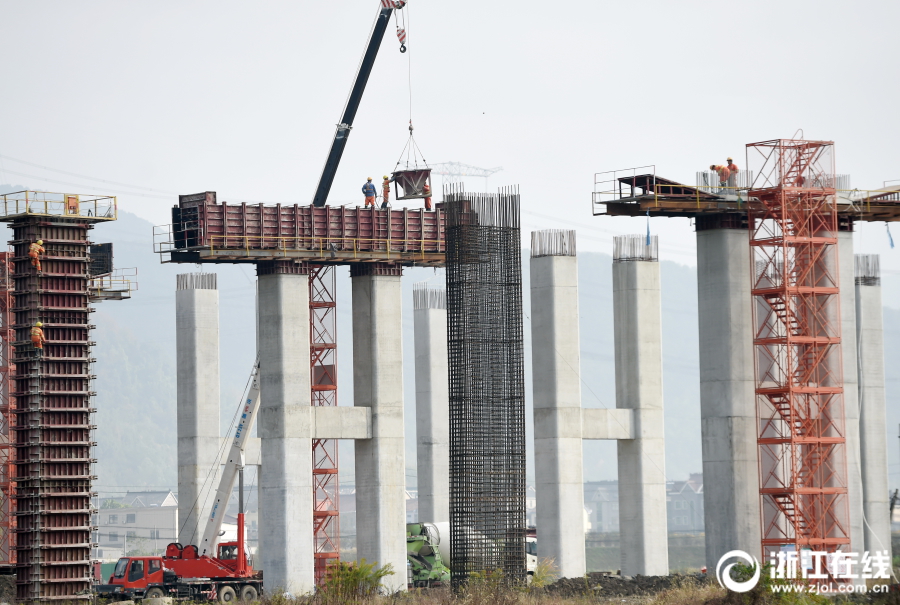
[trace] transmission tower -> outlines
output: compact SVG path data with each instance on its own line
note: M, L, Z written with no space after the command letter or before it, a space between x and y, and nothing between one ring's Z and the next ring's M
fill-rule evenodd
M463 182L463 177L477 177L485 179L485 190L487 190L488 178L492 175L502 170L502 167L488 168L481 168L457 162L445 162L432 165L432 174L438 174L442 176L442 187L448 184L455 184Z

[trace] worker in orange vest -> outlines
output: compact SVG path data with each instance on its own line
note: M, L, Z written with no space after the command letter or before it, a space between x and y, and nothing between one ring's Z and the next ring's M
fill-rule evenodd
M43 241L38 239L37 242L30 244L28 255L31 259L32 266L36 267L38 272L42 272L40 257L41 254L45 253L45 250L42 245Z
M391 178L384 174L383 179L383 198L382 209L387 209L388 207L390 192L390 188Z
M432 206L431 189L429 184L425 184L423 188L423 193L428 197L425 197L425 209L428 211L432 210Z
M716 172L718 176L719 183L719 187L722 188L726 187L728 179L730 172L727 166L717 165L711 165L709 169Z
M738 167L734 163L732 158L728 156L727 161L728 163L726 167L729 171L728 181L728 187L733 189L737 187L736 182L736 176L739 171Z
M46 341L46 339L42 329L42 322L38 321L31 329L30 333L32 342L35 348L41 350L43 349L43 345Z
M372 178L368 176L367 181L363 186L362 191L365 197L365 206L367 209L370 204L374 209L376 205L375 201L377 193L375 186L372 182Z

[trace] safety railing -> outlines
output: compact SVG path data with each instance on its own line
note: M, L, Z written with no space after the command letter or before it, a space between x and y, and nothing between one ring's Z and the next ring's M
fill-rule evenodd
M287 252L292 251L316 252L321 256L337 257L337 253L352 253L355 259L361 254L381 253L387 258L404 256L408 257L410 253L421 254L423 258L428 254L440 254L445 252L445 239L424 239L367 238L306 236L224 235L207 236L209 243L208 247L211 251L224 250L231 252L242 250L250 257L252 251L266 250Z
M637 176L650 176L645 182L655 183L656 179L655 165L649 165L596 173L594 175L594 187L592 201L596 213L599 205L625 198L634 197L635 189L639 186ZM601 209L605 212L605 206Z
M0 219L28 215L89 218L93 220L117 220L117 202L115 196L105 196L70 194L38 191L21 191L12 193L0 194Z
M89 296L94 299L107 299L112 298L119 299L130 298L131 293L138 290L137 273L137 268L124 268L114 270L113 273L99 276L91 277L88 283L88 288Z
M754 175L753 171L743 170L739 170L735 173L730 173L725 182L725 187L720 187L720 177L718 173L711 170L697 172L695 176L695 184L697 188L706 193L717 194L721 193L731 195L735 195L735 190L747 190L753 186L753 179Z

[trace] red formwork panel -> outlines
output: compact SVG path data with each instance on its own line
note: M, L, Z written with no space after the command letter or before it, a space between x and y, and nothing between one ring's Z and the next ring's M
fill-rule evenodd
M15 444L17 526L15 536L18 600L49 601L88 599L91 585L91 546L92 448L91 395L90 314L88 283L89 224L83 220L26 216L12 220L12 319L15 371L11 394L15 400L13 433ZM46 251L39 274L27 255L29 245L40 238ZM42 352L32 345L29 330L40 320L47 340Z
M197 244L202 247L243 249L321 249L354 250L364 252L444 252L445 215L440 208L430 212L423 209L382 210L336 206L238 204L199 202L192 207L187 204L182 206L183 218L190 214L198 229Z

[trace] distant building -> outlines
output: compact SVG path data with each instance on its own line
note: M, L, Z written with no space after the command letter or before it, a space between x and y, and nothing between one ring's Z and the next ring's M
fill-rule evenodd
M692 473L687 481L669 481L666 486L668 533L692 533L704 531L704 509L702 473ZM585 508L588 512L589 527L588 531L595 533L619 533L619 494L617 481L597 481L584 483Z
M94 515L94 525L99 528L94 540L100 545L95 549L94 556L99 560L114 561L128 553L135 554L162 554L168 544L175 541L178 531L177 497L170 491L147 491L143 492L129 492L122 498L102 498L99 509Z
M704 531L704 509L703 480L702 473L692 473L687 481L667 482L667 509L668 533L691 533Z

